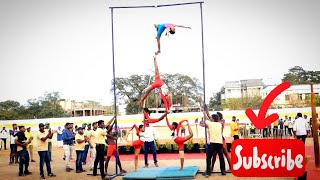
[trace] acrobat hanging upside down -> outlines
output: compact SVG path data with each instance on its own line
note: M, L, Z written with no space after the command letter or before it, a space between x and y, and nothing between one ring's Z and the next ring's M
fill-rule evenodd
M166 30L167 30L166 34L168 37L168 31L171 34L175 34L175 27L178 27L191 29L191 27L184 26L180 25L168 24L154 24L154 25L156 29L157 33L156 40L157 38L158 51L155 52L155 55L157 55L161 52L160 47L160 40L162 33Z
M145 94L142 98L139 103L139 104L142 109L145 100L148 96L151 91L157 88L160 89L160 95L164 105L164 108L165 106L166 110L169 110L171 105L170 104L170 99L168 86L161 80L159 71L156 59L156 56L154 56L155 75L155 82L149 87L148 88Z

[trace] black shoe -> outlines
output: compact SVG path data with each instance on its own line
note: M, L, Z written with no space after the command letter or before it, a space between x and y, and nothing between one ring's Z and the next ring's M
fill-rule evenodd
M23 174L27 175L31 175L32 173L28 171L27 171Z
M52 173L48 174L48 177L56 177L56 175Z
M17 174L20 176L24 176L24 174L22 173Z
M222 172L221 175L224 176L226 175L226 172Z
M42 175L41 174L40 179L45 179L45 177L46 176Z
M65 158L62 159L65 160Z
M81 173L81 171L80 170L76 170L76 173Z
M206 172L205 172L201 174L207 178L212 175L210 174L209 174Z

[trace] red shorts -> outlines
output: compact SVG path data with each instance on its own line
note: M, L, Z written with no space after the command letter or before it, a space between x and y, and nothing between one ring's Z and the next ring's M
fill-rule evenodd
M108 147L107 156L110 157L116 154L116 145L114 144L110 144Z
M155 82L151 85L152 89L158 88L162 88L160 87L165 84L161 79L160 76L156 76L155 78Z
M178 146L179 150L184 148L184 142L187 140L183 137L176 137L174 140L174 141Z
M135 149L136 150L142 149L141 148L144 143L144 142L140 140L136 140L132 142L132 145Z

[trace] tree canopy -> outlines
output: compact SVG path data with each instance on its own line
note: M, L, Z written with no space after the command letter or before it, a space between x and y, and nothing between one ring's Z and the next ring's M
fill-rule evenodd
M202 86L198 79L196 78L181 74L163 74L162 79L168 86L170 91L170 95L172 99L172 104L180 104L180 106L187 106L194 105L202 94ZM126 111L127 114L137 114L139 111L139 107L138 103L145 91L154 81L152 76L148 75L139 75L135 74L127 78L116 78L116 91L118 98L125 100L127 104ZM152 92L151 92L149 96L146 101L146 107L158 107L161 101L157 90ZM113 88L110 89L113 91Z
M283 77L282 81L286 81L291 83L291 85L305 84L309 84L311 80L314 83L320 83L320 71L307 71L302 68L303 67L298 66L294 66L288 70L288 73L285 73Z
M57 92L49 92L51 93L46 93L42 96L37 99L31 99L27 101L27 105L22 105L18 102L9 100L8 101L0 102L0 119L3 120L27 119L41 118L45 118L64 117L68 116L64 110L62 108L59 103L60 98L60 94Z

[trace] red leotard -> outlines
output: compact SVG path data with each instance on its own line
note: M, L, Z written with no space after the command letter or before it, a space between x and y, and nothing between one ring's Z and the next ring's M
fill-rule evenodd
M141 149L141 148L144 143L141 139L140 141L140 132L138 127L134 124L132 128L131 129L135 128L136 130L136 134L139 138L139 140L136 140L132 142L132 146L137 150ZM146 121L144 121L144 126L146 126Z
M174 140L174 141L178 146L179 150L180 149L184 148L184 143L186 140L186 138L184 137L180 137L178 136L180 128L183 122L187 121L188 120L183 120L179 122L178 127L176 127L176 130L175 128L177 135L177 136ZM166 121L167 125L172 132L174 130L172 126L170 124L167 117L166 116Z
M160 95L162 100L163 100L165 108L169 110L170 106L170 99L169 95L167 95L167 99L163 93L162 94L161 88L165 83L161 80L160 75L158 75L155 77L155 81L151 86L151 88L154 89L159 88L160 90Z
M160 75L157 75L155 78L155 82L151 85L152 89L158 88L162 88L160 87L165 84L162 80L161 81Z
M150 115L144 111L143 113L144 113L145 120L146 118L148 121L148 123L155 123L160 121L157 119L152 119L148 116Z

